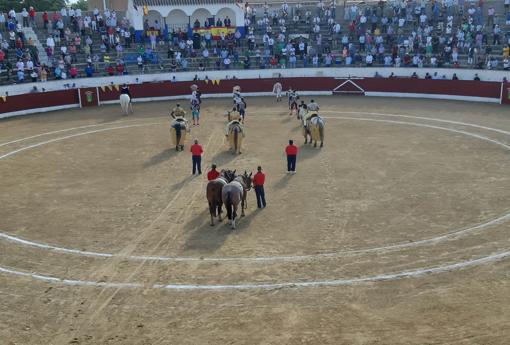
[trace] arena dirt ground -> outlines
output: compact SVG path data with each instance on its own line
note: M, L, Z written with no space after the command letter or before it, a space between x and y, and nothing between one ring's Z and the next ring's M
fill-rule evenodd
M169 110L176 102L138 103L134 115L124 118L118 105L80 110L67 110L0 121L0 344L354 344L510 344L510 154L510 110L504 106L445 101L351 97L316 97L326 122L325 148L304 147L298 120L288 115L285 101L277 104L273 98L249 98L244 151L237 157L228 152L223 133L230 99L204 99L201 125L192 129L191 136L198 138L204 147L203 170L213 162L221 168L254 171L261 164L267 175L266 187L267 209L257 210L254 193L250 192L247 212L233 232L225 222L210 227L205 193L206 176L192 177L189 141L184 152L175 153L169 141ZM300 146L296 175L287 175L284 148L288 139L295 139Z

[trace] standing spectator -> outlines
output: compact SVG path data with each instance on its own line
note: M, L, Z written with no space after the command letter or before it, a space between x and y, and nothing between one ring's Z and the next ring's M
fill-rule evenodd
M257 203L257 207L260 208L265 208L266 206L265 193L264 191L265 175L262 171L262 170L261 166L257 166L257 173L254 175L253 180L254 188L256 195Z
M42 15L43 23L45 31L48 27L49 20L49 16L47 12L48 11L44 11Z
M36 12L34 8L32 7L30 7L29 10L29 14L30 26L34 27L34 28L36 27L35 18Z
M211 169L208 173L207 176L208 181L210 181L214 180L220 176L220 173L216 170L217 166L214 164L212 164Z
M6 17L5 16L3 12L0 12L0 30L5 30L7 25Z
M24 8L23 8L21 13L22 15L23 23L23 27L27 27L29 26L29 22L28 19L29 15L28 11Z
M289 143L285 150L287 157L287 173L290 174L295 174L296 166L296 159L298 151L298 147L294 145L293 140L289 140Z
M198 143L198 139L195 139L193 144L190 149L190 151L192 154L192 174L194 175L198 172L199 176L201 173L201 156L203 152L202 146Z

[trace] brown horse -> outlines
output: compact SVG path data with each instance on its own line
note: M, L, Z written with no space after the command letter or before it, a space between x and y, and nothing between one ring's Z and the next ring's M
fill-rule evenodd
M251 188L251 178L252 172L248 176L247 171L242 175L235 177L233 181L229 183L222 188L222 200L225 205L227 212L227 218L231 221L231 225L232 229L235 229L235 220L237 216L237 210L241 202L241 216L244 216L244 210L246 207L246 201L247 193Z
M208 201L211 220L210 226L214 226L214 218L217 214L220 222L222 221L221 217L222 209L222 191L223 187L232 181L235 177L235 171L227 170L221 170L220 175L221 176L216 179L208 182L206 192L206 196Z

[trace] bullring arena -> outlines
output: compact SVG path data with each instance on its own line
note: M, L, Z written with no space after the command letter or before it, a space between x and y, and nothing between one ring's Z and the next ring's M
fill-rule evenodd
M245 87L248 106L242 155L231 155L224 138L225 112L232 104L231 97L203 98L201 126L192 127L190 138L198 138L204 148L203 169L215 162L219 167L252 172L261 164L266 174L267 209L257 210L253 192L249 192L247 212L233 231L225 221L210 227L204 176L192 176L188 140L184 152L176 152L169 139L169 112L178 100L170 99L134 104L134 114L124 117L118 104L68 109L0 121L0 238L1 344L507 344L510 337L509 223L510 219L510 120L507 107L501 105L436 99L403 99L341 95L302 95L303 100L316 99L327 125L324 148L304 146L299 122L289 114L285 100L276 104L274 97L253 97ZM288 139L294 139L299 147L296 175L287 175L284 149ZM292 82L283 79L285 89Z

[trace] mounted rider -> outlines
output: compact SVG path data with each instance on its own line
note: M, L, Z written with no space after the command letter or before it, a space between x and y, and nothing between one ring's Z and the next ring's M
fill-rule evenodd
M128 95L130 99L130 104L132 101L132 97L130 93L129 87L127 83L124 83L121 87L120 94L126 94Z
M307 113L304 117L303 120L303 124L305 128L307 128L311 119L315 117L319 117L318 113L319 109L319 105L312 99L310 103L308 105L304 105L307 107Z
M233 119L228 122L225 128L225 136L227 136L228 137L231 127L235 125L238 125L240 129L242 136L245 137L245 130L243 125L240 119Z

